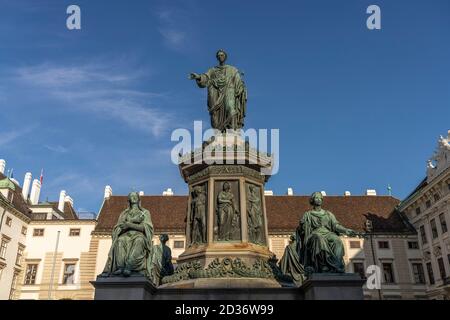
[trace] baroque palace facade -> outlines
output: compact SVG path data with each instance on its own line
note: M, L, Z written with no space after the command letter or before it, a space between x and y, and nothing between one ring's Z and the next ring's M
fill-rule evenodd
M376 264L381 272L381 289L370 289L364 286L365 299L449 299L450 249L447 226L450 221L449 213L450 175L449 137L440 139L438 150L428 167L427 178L403 202L391 196L381 196L369 189L365 195L324 196L324 208L332 211L344 226L369 234L365 239L342 237L345 248L345 260L348 272L355 272L365 276L367 268ZM63 190L57 202L39 202L40 180L31 181L31 174L27 173L22 188L18 182L5 176L5 162L0 159L0 299L94 299L94 289L90 283L103 270L111 244L111 232L121 212L127 205L127 195L113 195L112 188L107 185L97 220L79 219L73 207L73 200ZM142 205L150 211L155 229L154 244L158 243L158 234L167 233L171 239L167 244L171 248L174 264L185 248L185 220L189 196L176 196L169 189L160 196L141 196ZM268 192L265 197L271 251L280 259L289 240L289 236L294 232L303 213L309 209L308 196L298 196L289 191L288 195L278 196Z

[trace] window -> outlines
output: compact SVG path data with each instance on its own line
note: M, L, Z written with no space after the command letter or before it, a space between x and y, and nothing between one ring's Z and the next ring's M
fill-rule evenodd
M385 283L389 283L390 284L395 283L394 275L393 271L393 267L392 263L384 263L382 264L383 268L384 279Z
M1 258L5 259L6 255L6 252L9 240L8 242L7 240L3 238L1 241L0 248L0 258Z
M70 229L69 236L80 236L80 229Z
M16 261L15 263L20 266L22 263L23 252L25 247L24 246L19 244L19 245L16 257Z
M379 249L389 249L389 242L387 241L379 241L378 244Z
M441 225L441 229L442 233L446 233L448 231L447 226L447 225L444 213L441 213L439 216L439 220Z
M13 277L11 285L10 293L9 298L10 300L14 299L15 294L16 290L18 276L18 272L16 271L15 270Z
M421 213L421 208L419 207L417 207L415 211L417 216L418 215Z
M63 283L64 284L73 284L74 282L75 264L73 263L67 263L69 264L65 264L64 268Z
M426 202L426 208L430 208L431 206L431 202L432 201L428 200Z
M358 249L361 248L361 244L360 241L350 241L350 248L354 249Z
M425 228L422 224L422 226L420 226L420 232L422 243L422 244L426 244L427 242L427 238Z
M184 248L184 241L174 241L174 248L180 249L178 248Z
M3 271L5 267L5 265L0 265L0 281L2 279Z
M36 229L34 229L33 232L33 236L35 237L39 237L44 236L44 229L38 228Z
M441 257L442 258L438 258L437 260L439 268L440 274L442 280L446 279L446 274L443 258Z
M38 264L28 264L26 270L25 276L25 280L24 284L27 285L34 285L36 281L36 277L38 266Z
M430 285L434 285L435 283L434 275L431 263L429 261L426 265L427 267L427 271Z
M28 234L27 233L27 227L23 226L22 225L21 233L24 235Z
M6 216L6 219L5 224L10 227L11 227L12 223L12 218L8 216L7 218Z
M361 262L354 262L353 265L353 269L354 273L356 273L360 275L362 279L366 279L365 269L364 268L364 264Z
M438 237L438 233L435 219L432 219L430 222L432 232L432 236L434 240L435 239Z
M411 249L419 249L419 245L417 241L408 241L408 248Z
M422 263L412 263L412 267L413 271L414 279L415 284L425 284L425 278L424 271Z
M435 193L433 196L435 201L439 201L440 199L440 197L438 193Z

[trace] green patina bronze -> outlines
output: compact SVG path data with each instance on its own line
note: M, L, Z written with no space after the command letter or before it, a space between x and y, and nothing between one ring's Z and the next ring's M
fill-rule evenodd
M283 275L281 271L276 264L276 259L270 259L266 260L260 259L256 260L251 267L248 266L239 258L226 257L222 259L216 258L204 269L199 261L195 261L182 264L178 266L173 275L165 277L161 280L164 284L176 282L184 280L204 278L253 278L274 279L282 281L289 281L290 279Z
M300 262L303 266L307 275L313 273L345 273L345 267L343 258L344 254L344 247L339 235L346 235L352 237L361 236L361 234L350 229L345 228L340 224L332 213L326 210L322 209L323 197L320 192L316 192L311 195L310 203L313 207L313 209L305 213L300 222L296 232L297 250Z
M225 241L240 240L240 221L239 210L237 206L235 198L231 190L231 186L230 182L226 181L223 184L222 191L220 191L217 197L217 224L218 228L217 241Z
M263 245L265 241L264 233L265 233L263 222L263 217L261 201L261 192L259 187L255 185L251 184L247 184L247 209L248 229L249 241L253 243Z
M155 250L152 244L152 239L154 230L149 211L141 207L139 194L136 192L131 192L128 197L128 208L122 212L114 229L112 235L112 243L105 268L101 276L105 277L114 276L120 276L143 275L147 277L155 284L159 283L162 264L161 252L164 250Z
M159 245L155 246L155 252L154 256L157 261L156 265L160 266L159 280L163 278L163 277L172 275L174 272L174 268L172 262L172 255L171 250L166 244L170 237L166 234L161 234L159 237L160 241Z
M192 196L191 205L190 221L191 225L191 244L199 244L207 242L206 228L206 218L207 210L206 205L207 201L206 194L206 189L205 185L199 185L194 187L191 193Z
M289 276L296 285L299 286L302 284L305 279L305 274L303 266L300 262L300 259L297 251L298 247L298 244L295 233L290 238L290 243L285 249L284 255L280 261L279 265L282 273Z
M240 129L244 126L244 120L246 111L247 95L247 90L239 70L233 66L225 64L227 57L227 53L223 50L219 50L216 54L219 65L209 69L205 74L190 73L190 79L195 79L200 88L208 87L208 110L210 114L212 128L219 130L223 132L229 129L235 130Z

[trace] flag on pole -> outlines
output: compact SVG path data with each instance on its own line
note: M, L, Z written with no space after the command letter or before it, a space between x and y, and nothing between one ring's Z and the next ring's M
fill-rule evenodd
M41 169L40 180L41 186L43 183L43 169Z

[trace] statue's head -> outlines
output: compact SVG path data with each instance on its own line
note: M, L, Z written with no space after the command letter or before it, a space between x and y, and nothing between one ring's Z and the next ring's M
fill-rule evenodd
M195 189L196 194L198 195L202 193L203 191L203 186L196 186Z
M323 196L321 192L314 192L311 196L309 201L311 205L316 206L321 206L323 202Z
M249 190L252 194L253 193L256 191L256 187L255 186L250 184L249 186Z
M227 54L223 49L219 49L216 53L216 57L219 62L219 63L224 64L227 59Z
M140 197L138 192L131 192L131 194L130 192L128 196L128 200L130 207L133 204L138 204L139 206L140 202Z
M223 190L226 191L230 191L231 187L229 183L230 182L225 182L223 185Z
M169 240L169 236L166 234L161 234L159 237L161 243L164 244Z

